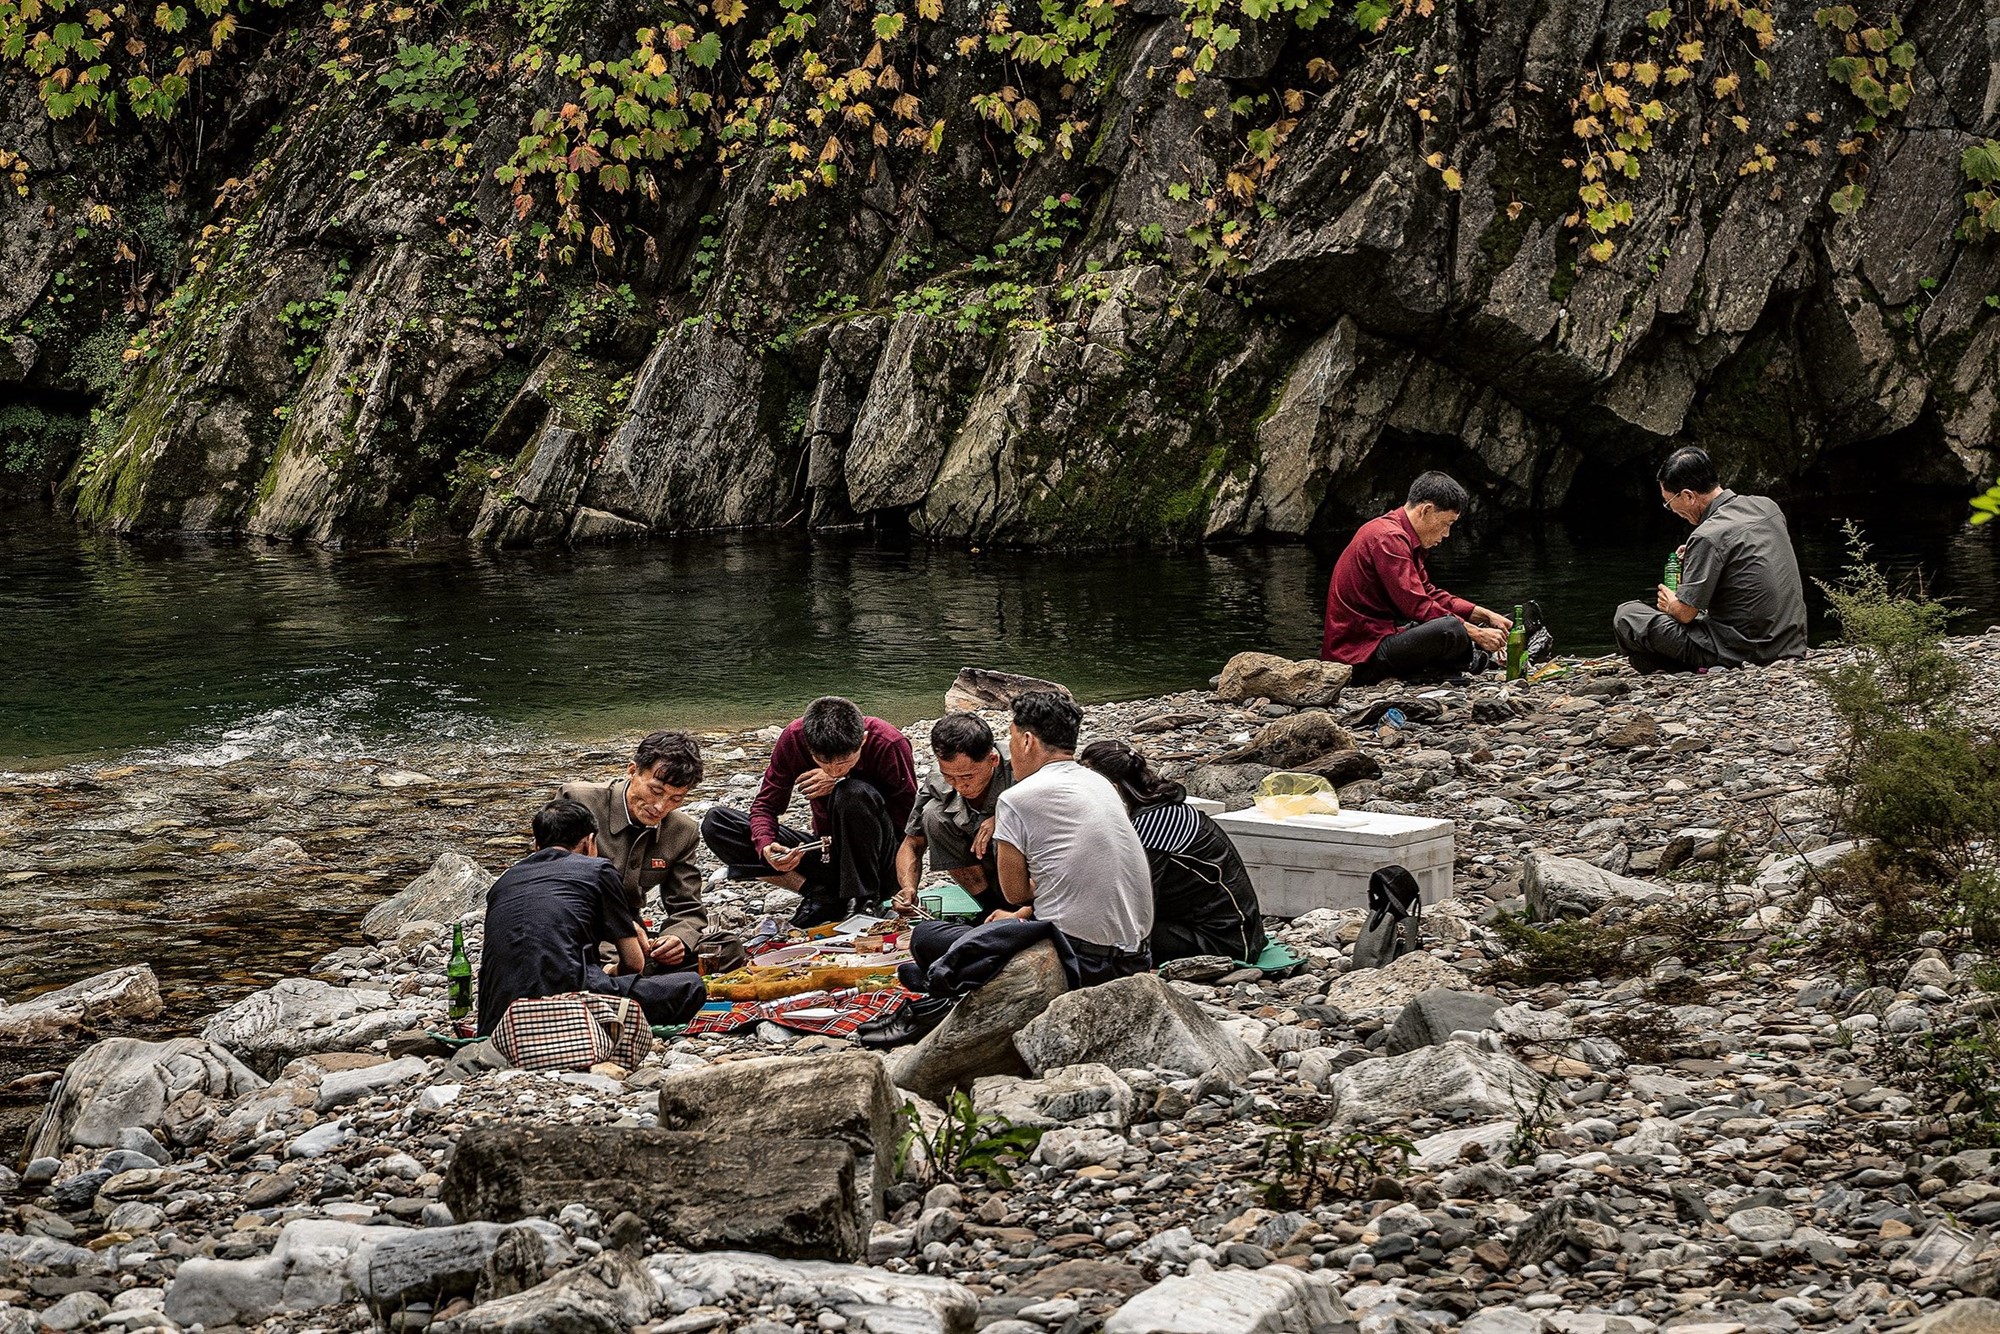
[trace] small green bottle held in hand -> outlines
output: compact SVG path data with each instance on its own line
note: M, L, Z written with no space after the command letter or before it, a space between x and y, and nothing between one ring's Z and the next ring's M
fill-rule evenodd
M473 980L470 962L465 950L463 925L455 925L453 933L453 950L447 967L448 999L448 1017L455 1020L468 1016L471 1012L473 1003Z
M1681 577L1681 555L1677 550L1668 557L1664 570L1663 583L1668 590L1677 592Z
M1514 610L1513 623L1507 634L1506 647L1505 675L1507 680L1518 680L1524 675L1525 669L1527 639L1524 622L1523 606L1517 605Z

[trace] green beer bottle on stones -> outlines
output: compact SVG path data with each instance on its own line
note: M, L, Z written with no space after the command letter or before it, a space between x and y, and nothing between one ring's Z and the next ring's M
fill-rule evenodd
M448 989L448 1017L455 1020L470 1015L473 1003L473 979L471 967L465 948L463 925L455 925L453 932L453 950L446 970Z
M1520 679L1524 674L1525 668L1527 639L1524 622L1523 606L1517 605L1514 610L1513 623L1507 634L1506 645L1505 676L1508 681Z

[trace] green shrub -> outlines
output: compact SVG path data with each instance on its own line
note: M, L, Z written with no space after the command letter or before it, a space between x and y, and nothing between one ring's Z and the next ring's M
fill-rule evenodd
M1893 866L1942 889L1953 889L1979 862L1979 849L2000 834L2000 746L1966 703L1967 673L1944 644L1950 610L1920 590L1899 593L1869 557L1868 548L1849 526L1850 565L1840 583L1822 583L1852 655L1843 665L1819 675L1846 735L1843 752L1829 779L1845 830L1878 844L1877 867Z
M1323 1200L1360 1195L1379 1177L1392 1177L1402 1172L1416 1145L1408 1138L1363 1127L1343 1128L1334 1123L1337 1109L1329 1099L1314 1097L1306 1099L1300 1116L1272 1118L1273 1131L1264 1138L1260 1151L1258 1191L1267 1206L1276 1209L1308 1208Z
M923 1147L922 1170L925 1180L967 1182L977 1179L1004 1186L1011 1185L1011 1168L1025 1161L1034 1151L1043 1134L1043 1128L1015 1126L1007 1117L977 1111L970 1094L961 1089L953 1091L945 1107L945 1118L933 1133L925 1130L915 1104L906 1102L900 1112L907 1124L897 1146L896 1171L901 1175L914 1147Z
M0 405L0 492L22 492L44 488L66 470L88 428L85 419L77 414L54 413L26 404Z
M1986 719L1967 704L1968 673L1946 648L1947 608L1921 591L1896 590L1850 527L1850 566L1840 583L1823 584L1852 654L1842 665L1819 675L1844 730L1844 747L1829 777L1843 829L1869 845L1811 879L1802 894L1823 897L1835 908L1822 939L1841 957L1879 984L1898 983L1909 951L1929 932L1942 932L1953 948L1992 951L2000 941L2000 886L1992 862L2000 827L2000 748Z
M1506 953L1489 966L1485 981L1525 986L1631 976L1638 967L1627 951L1633 935L1629 925L1603 926L1587 920L1560 920L1542 927L1501 911L1493 925Z

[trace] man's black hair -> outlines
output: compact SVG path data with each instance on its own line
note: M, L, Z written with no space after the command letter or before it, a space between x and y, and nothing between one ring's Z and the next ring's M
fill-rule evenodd
M939 761L961 757L977 762L985 760L995 749L995 738L988 724L975 713L955 711L939 719L932 728L930 737L933 754Z
M1687 490L1702 495L1718 489L1720 482L1714 464L1704 449L1689 446L1677 449L1661 464L1657 474L1658 483L1671 495Z
M836 696L826 696L815 700L807 707L802 717L802 735L809 752L815 759L823 761L840 759L859 752L866 736L862 712L851 700Z
M594 818L588 808L573 800L558 797L544 805L533 817L532 830L536 848L540 850L551 848L573 849L596 830Z
M1469 507L1470 498L1465 488L1446 473L1434 470L1421 474L1410 484L1405 503L1411 509L1428 502L1439 512L1462 513Z
M1076 749L1083 712L1071 698L1051 691L1030 691L1017 696L1012 706L1012 718L1015 726L1038 737L1045 745L1055 750L1072 752Z
M662 730L649 733L638 745L633 762L641 773L655 777L672 786L692 788L700 783L704 770L699 744L687 732Z

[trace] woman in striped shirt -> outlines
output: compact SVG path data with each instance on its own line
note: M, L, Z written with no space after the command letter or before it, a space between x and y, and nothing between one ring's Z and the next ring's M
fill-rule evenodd
M1238 854L1225 833L1203 813L1186 804L1185 787L1160 777L1135 748L1121 740L1091 742L1078 756L1079 763L1108 779L1120 792L1150 866L1155 905L1150 947L1155 963L1198 955L1218 955L1247 963L1255 961L1267 943L1254 890Z

